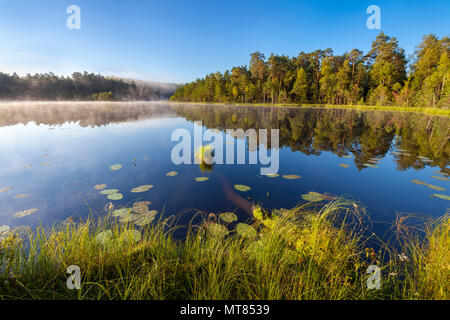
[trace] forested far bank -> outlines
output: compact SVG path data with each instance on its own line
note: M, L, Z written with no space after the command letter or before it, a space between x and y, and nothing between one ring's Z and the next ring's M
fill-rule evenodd
M0 100L98 100L102 101L115 100L157 100L168 99L179 85L174 84L160 83L129 79L124 79L113 77L106 77L99 74L74 72L71 76L59 76L52 73L48 73L20 76L15 73L12 75L0 72Z
M450 108L450 40L448 36L440 39L433 35L426 35L408 60L395 37L390 37L381 32L372 43L371 49L366 55L358 48L342 55L334 55L332 49L318 50L309 53L301 52L295 57L271 54L267 59L263 53L257 51L251 54L249 66L238 66L224 72L217 72L179 87L170 99L174 101L239 103L287 103L310 104L408 106Z

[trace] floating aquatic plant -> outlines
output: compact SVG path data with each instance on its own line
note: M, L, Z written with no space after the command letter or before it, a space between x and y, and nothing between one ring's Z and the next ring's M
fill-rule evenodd
M251 187L244 185L240 184L236 184L235 183L234 188L239 191L246 192L252 189L251 188Z
M414 179L410 181L412 182L419 185L424 185L432 189L439 191L445 191L445 189L441 187L435 185L429 184L423 181Z
M437 176L432 176L432 178L444 181L450 181L450 179L448 178Z
M106 188L107 185L105 184L97 184L99 185L95 185L94 188L94 189L99 190L104 190L102 189Z
M274 178L279 177L279 174L266 174L265 176L270 178Z
M106 197L110 200L119 200L123 199L123 195L119 193L112 193L114 194L110 194Z
M439 194L433 194L433 196L434 196L441 199L448 200L450 201L450 196Z
M12 187L3 187L5 188L0 188L0 193L8 191L12 189Z
M178 172L176 171L169 171L171 172L167 172L166 175L167 176L171 177L174 176L178 175Z
M311 191L306 194L303 194L302 197L303 200L313 202L321 201L325 200L325 196L322 194L312 191Z
M152 188L154 186L152 185L144 185L131 189L132 194L133 193L140 193L145 192Z
M377 168L379 167L375 165L370 163L369 163L362 164L366 167L375 168Z
M245 238L249 238L251 239L256 237L257 235L256 229L253 227L247 224L243 223L238 223L236 227L236 232L241 236Z
M133 207L138 206L147 206L151 204L153 202L149 201L137 201L139 202L135 202L133 205Z
M46 162L41 164L44 166L47 166L51 164L51 162Z
M115 165L110 165L109 167L111 171L114 171L119 170L123 167L122 166L121 164L113 164Z
M427 185L427 183L423 181L415 179L411 180L411 182L419 185Z
M98 234L95 238L97 242L103 245L105 245L111 241L113 237L112 231L111 230L107 230Z
M290 180L293 180L301 178L301 176L297 175L282 175L282 178Z
M129 213L130 211L130 209L128 208L123 208L115 210L112 213L113 216L115 217L119 217L119 218L123 217Z
M225 236L229 233L228 229L223 225L215 223L209 223L207 226L207 228L208 234L214 237L221 238Z
M16 213L11 216L14 218L21 218L32 214L37 211L39 210L35 208L32 209L24 210Z
M141 227L149 224L154 220L157 213L157 210L151 210L147 212L142 214L134 221L135 225L139 226Z
M434 171L435 173L441 175L445 177L449 177L449 174L445 173L446 172Z
M106 195L115 194L113 193L117 193L120 191L117 189L106 189L101 191L100 190L100 194Z
M140 241L142 236L140 232L136 230L126 230L121 234L120 238L126 242L129 243L136 243Z
M348 168L351 167L347 164L339 163L339 167L340 166L344 168Z
M341 157L348 158L354 158L350 155L344 155Z
M29 197L31 194L19 194L15 196L14 195L14 199L21 199Z
M232 212L226 212L224 213L219 214L220 219L227 223L231 223L238 220L237 215Z
M7 225L1 225L0 228L0 240L3 236L4 238L10 231L10 227Z
M197 182L201 182L209 180L209 177L205 177L203 176L201 177L197 177L193 179Z

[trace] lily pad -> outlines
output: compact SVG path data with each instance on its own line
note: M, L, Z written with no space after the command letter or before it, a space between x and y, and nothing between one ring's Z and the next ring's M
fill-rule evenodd
M232 212L226 212L224 213L219 214L220 219L224 221L224 222L231 223L238 220L237 215Z
M119 200L123 199L123 195L119 193L112 193L114 194L109 194L107 197L108 199L113 200Z
M325 200L325 196L319 193L312 191L308 192L310 193L304 194L302 195L302 199L306 200L307 201L314 202L321 201Z
M119 218L123 217L129 213L130 211L130 209L128 208L123 208L115 210L112 213L113 216L115 217L119 217Z
M154 220L157 213L157 210L152 210L140 215L134 222L137 226L141 226L141 227L151 223Z
M433 196L434 196L441 199L448 200L450 201L450 196L439 194L433 194Z
M152 185L144 185L131 189L132 194L133 193L140 193L145 192L152 188L154 186Z
M377 168L379 167L375 165L370 163L369 163L362 164L366 167L375 168Z
M31 194L19 194L15 196L14 195L14 199L21 199L29 197Z
M95 238L97 242L103 245L105 245L110 242L113 237L112 231L111 230L107 230L98 234Z
M301 178L301 176L297 175L282 175L282 178L290 180L293 180Z
M126 242L129 243L136 243L140 241L142 236L140 232L136 230L125 230L121 235L120 237Z
M116 164L109 166L109 167L111 171L114 171L119 170L123 167L122 166L121 164Z
M244 185L240 184L236 184L235 183L234 188L239 191L246 192L252 189L251 188L251 187Z
M247 224L243 223L238 223L236 227L236 232L241 236L245 238L254 238L257 236L257 232L255 228Z
M411 182L419 185L427 185L427 183L423 181L415 179L411 180Z
M51 164L52 162L46 162L41 164L44 166L52 165Z
M178 175L178 172L176 171L169 171L171 172L167 172L166 175L167 176L171 177L174 176Z
M269 174L265 175L266 177L273 178L279 177L279 174Z
M343 167L344 168L349 168L350 166L351 165L340 163L339 162L339 166Z
M129 212L125 215L124 215L120 218L120 222L123 223L127 223L136 221L140 216L140 215L135 213Z
M106 195L110 195L116 193L120 192L119 191L118 189L106 189L101 191L100 190L100 194Z
M16 218L21 218L32 214L37 211L39 210L35 208L32 209L24 210L16 213L11 217Z
M438 171L434 171L435 173L441 175L445 177L449 177L449 174L448 174L444 172Z
M0 188L0 193L8 191L12 189L12 187L3 187L5 188Z
M435 185L430 184L426 184L426 186L432 189L439 191L446 191L446 189Z
M203 182L209 180L209 177L205 177L203 176L201 177L197 177L193 179L197 182Z
M223 225L215 223L209 223L207 227L208 234L214 237L221 238L225 236L229 233L228 229Z
M153 202L149 201L137 201L139 202L135 202L133 205L133 207L138 206L147 206L151 204Z
M97 184L99 185L96 185L95 184L94 189L98 190L102 190L105 189L107 185L105 184Z
M432 176L432 178L444 181L450 181L450 179L448 178L437 176Z
M1 225L0 228L0 239L5 236L10 232L10 227L7 225Z
M354 158L350 155L344 155L341 157L348 158Z

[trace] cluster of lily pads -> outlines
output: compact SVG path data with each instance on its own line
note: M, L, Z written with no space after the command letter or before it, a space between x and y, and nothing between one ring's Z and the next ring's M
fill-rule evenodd
M139 227L143 227L153 222L157 213L157 210L150 210L148 206L152 203L148 201L141 201L133 204L132 208L122 208L112 211L112 216L118 218L121 223L132 223Z
M412 179L411 182L416 184L425 186L431 189L438 191L446 191L446 189L442 187L436 185L430 184L421 180L416 179ZM436 171L434 172L438 174L443 176L434 176L436 175L430 176L433 178L439 180L448 182L450 179L449 179L447 174L446 174L442 172ZM431 196L432 199L434 197L439 198L445 200L450 200L450 196L436 193Z
M206 222L206 228L208 235L218 238L222 238L229 234L230 230L223 224L212 222ZM252 226L248 224L244 223L237 223L235 228L235 232L244 238L248 239L252 239L256 238L257 234L256 229ZM224 223L229 224L234 222L238 220L237 216L232 212L219 213L219 217Z

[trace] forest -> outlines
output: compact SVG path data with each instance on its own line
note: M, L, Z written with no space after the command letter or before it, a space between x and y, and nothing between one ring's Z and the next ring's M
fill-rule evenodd
M85 72L83 73L76 72L69 76L59 76L52 73L37 74L21 77L15 73L11 75L0 72L0 100L95 100L105 101L112 100L155 100L168 99L178 86L174 84L154 83L137 80L123 79L112 77L107 77L97 74Z
M249 66L238 66L224 72L216 72L179 87L171 98L171 101L238 103L293 104L369 105L448 108L450 104L450 38L447 36L440 39L434 35L425 35L412 56L408 58L395 37L386 36L382 31L372 43L370 51L366 54L356 48L342 55L334 55L332 49L318 50L309 53L301 52L295 57L272 54L266 59L265 55L259 51L251 53Z

